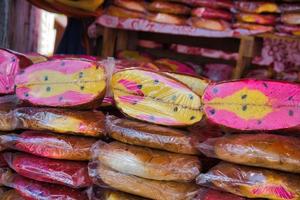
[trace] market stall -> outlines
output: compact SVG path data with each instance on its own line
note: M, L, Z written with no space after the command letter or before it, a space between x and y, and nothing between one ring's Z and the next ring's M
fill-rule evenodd
M300 200L300 138L298 133L300 125L300 80L298 52L300 46L298 34L300 4L268 1L193 0L151 1L117 0L112 1L92 0L72 1L66 0L40 1L29 0L33 5L51 12L62 13L83 24L74 42L85 47L88 53L79 56L75 48L74 54L41 55L35 52L20 52L0 47L0 200L16 199L21 200L113 200L242 200L255 199ZM75 26L66 28L60 47L69 41ZM288 76L288 81L281 80Z

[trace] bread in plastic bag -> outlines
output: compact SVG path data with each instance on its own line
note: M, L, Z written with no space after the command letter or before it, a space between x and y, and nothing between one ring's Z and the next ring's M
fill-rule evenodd
M123 192L111 189L107 189L99 187L95 185L91 186L93 187L88 188L87 193L89 197L90 200L146 200L146 199L141 197L130 194Z
M84 106L95 107L99 106L105 94L106 84L106 74L103 66L94 62L89 62L88 60L70 59L63 59L61 60L53 60L32 65L26 69L23 73L16 76L15 84L16 86L16 93L19 99L30 103L34 105L56 107L82 107Z
M258 1L259 2L251 1L239 1L234 5L236 5L236 9L237 9L244 12L253 13L276 13L280 12L279 6L278 6L276 2Z
M24 198L20 196L20 195L16 190L12 189L8 191L7 191L3 194L1 195L0 193L0 200L25 200Z
M201 185L207 186L242 196L250 198L263 198L281 200L299 200L300 196L300 177L299 175L261 168L250 167L228 163L223 162L212 168L209 172L205 174L201 174L197 177L196 182Z
M170 181L161 181L146 179L131 175L124 174L111 169L101 164L90 163L89 173L91 177L93 177L95 184L101 186L101 187L112 188L125 192L143 197L152 199L169 200L192 200L197 192L198 186L193 183L186 183Z
M73 189L65 186L53 184L46 183L33 180L23 177L14 173L9 169L0 168L0 184L10 187L14 189L24 198L30 200L50 200L54 199L69 200L87 200L88 198L86 194L79 190Z
M26 131L20 134L16 134L0 135L0 148L2 143L5 148L14 149L20 151L25 152L39 156L44 157L56 159L68 160L87 161L91 159L91 153L90 149L97 140L96 138L83 137L77 136L70 136L58 134L49 133L34 131Z
M232 194L207 188L203 187L199 188L196 196L195 196L193 200L245 200L245 198Z
M14 112L15 117L21 122L19 128L23 129L40 130L51 131L61 133L70 133L80 135L96 137L100 137L105 135L105 116L99 111L85 111L67 110L51 108L42 108L26 107L21 108L17 108Z
M0 131L12 131L16 129L19 125L19 121L15 118L13 110L17 107L21 106L22 104L20 100L14 95L8 95L0 97Z
M221 19L231 21L233 17L233 14L231 12L224 10L211 8L205 7L197 7L192 10L191 15L195 17L210 19Z
M197 134L191 134L187 131L170 128L156 125L150 125L146 123L123 118L118 118L114 116L106 116L106 126L107 134L114 139L125 143L142 146L158 149L164 150L176 153L196 155L200 153L193 144L193 142L203 141L201 138L201 133Z
M183 74L196 75L196 73L194 69L190 66L184 63L174 60L166 58L161 58L154 61L155 65L156 65L163 71L168 71L170 72Z
M289 172L300 173L300 139L295 137L283 136L272 134L238 134L217 138L209 139L203 143L199 144L199 148L202 153L209 157L213 157L230 162L245 165L262 167L267 168L280 170Z
M201 102L200 97L185 85L168 76L149 71L136 69L130 69L117 72L112 76L111 87L117 107L124 113L130 117L145 121L163 125L174 126L188 126L194 124L202 119Z
M276 23L277 17L276 15L268 14L263 15L259 14L249 13L237 13L236 16L237 20L241 22L250 23L254 23L264 25L275 25Z
M149 2L151 3L147 4L147 10L153 12L162 13L166 13L178 15L189 15L191 11L191 9L187 6L183 4L179 4L172 2L155 1L153 2Z
M204 106L203 109L208 119L217 124L225 126L230 128L242 130L271 130L286 129L299 128L300 124L300 111L298 105L300 102L300 86L299 84L269 80L269 81L250 79L245 80L240 80L210 84L206 89L202 98Z
M67 186L75 188L82 188L87 187L92 185L92 182L88 174L88 167L86 162L72 161L56 160L47 158L39 157L32 155L24 153L18 153L6 152L4 154L4 158L10 167L19 174L25 177L35 180L45 182L58 184Z
M201 166L199 159L195 156L186 155L167 152L138 146L130 145L123 143L117 142L105 143L101 141L93 147L93 159L98 162L115 170L123 173L138 176L144 178L156 180L173 181L193 181L197 176L200 172Z

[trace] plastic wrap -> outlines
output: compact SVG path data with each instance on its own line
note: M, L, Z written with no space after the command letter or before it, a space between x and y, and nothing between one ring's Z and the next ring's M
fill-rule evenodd
M18 126L19 125L19 121L14 117L14 114L13 109L14 109L22 104L15 95L8 95L0 97L0 131L11 131L15 130Z
M115 171L105 166L100 164L96 165L91 162L89 172L90 176L94 178L94 183L100 186L105 187L109 187L125 192L143 197L152 199L169 200L192 200L197 192L198 186L193 183L184 183L169 181L160 181L140 178L136 176L128 175Z
M14 92L14 84L15 76L20 72L21 68L22 68L26 67L32 64L30 60L23 56L14 53L9 50L3 49L0 48L0 94L9 94Z
M276 13L280 12L279 6L275 2L257 1L259 2L251 1L237 1L236 4L236 8L241 11L243 12L254 13Z
M216 31L224 31L229 30L231 25L227 22L221 19L208 19L195 17L191 17L189 20L189 24L194 27L196 28L205 29Z
M215 8L226 9L230 10L234 8L234 5L232 0L180 0L181 2L190 4L194 6L201 6L211 8Z
M207 188L199 188L197 195L195 196L193 200L245 200L245 198L241 197L228 193L222 192L215 190Z
M144 198L140 197L126 193L118 191L106 189L101 188L94 185L94 186L89 188L87 192L88 192L89 198L91 200L147 200Z
M29 67L21 74L17 76L15 81L16 87L16 93L19 99L35 105L57 107L69 107L90 106L94 107L99 106L99 102L104 98L106 86L106 77L104 67L92 62L81 60L72 60L65 59L61 60L53 60L36 64Z
M79 135L91 136L96 137L100 137L105 135L105 117L102 112L96 111L76 111L66 110L51 108L43 108L26 107L22 108L19 108L14 111L14 115L20 122L19 128L25 129L38 130L44 130L56 132L61 133L71 133Z
M155 1L154 2L150 2L147 6L147 10L154 12L163 13L173 14L178 15L189 15L191 11L191 10L189 7L182 4L179 4L171 2Z
M36 6L45 10L50 11L48 12L62 13L70 17L74 17L79 18L86 17L97 16L101 15L101 8L98 7L105 1L101 0L81 0L77 1L69 0L27 0L31 3Z
M300 25L300 13L285 13L281 14L281 22L288 25Z
M195 156L186 155L182 154L178 154L162 151L151 149L149 148L130 145L118 142L113 142L108 144L101 141L94 146L93 151L93 158L95 161L107 166L112 169L113 169L122 173L133 175L144 178L156 180L171 181L193 181L197 176L200 172L201 167L199 159Z
M253 166L257 166L267 168L280 170L289 172L300 173L300 139L292 137L269 134L241 134L237 135L234 135L217 138L209 139L203 143L199 145L200 151L209 157L213 157L230 162L240 164Z
M248 23L238 22L234 24L233 25L234 28L242 29L246 29L251 31L255 31L270 32L274 31L274 27L273 26L263 25Z
M300 197L300 176L293 174L286 173L270 170L252 167L241 166L228 163L220 163L205 174L200 174L196 180L198 184L213 187L225 191L238 195L250 198L263 198L281 200L298 200Z
M0 200L25 200L24 198L20 196L18 192L15 190L10 190L8 191L7 191L3 194L1 195L0 193Z
M284 3L280 4L280 10L282 13L287 12L299 12L300 10L300 5L297 1L297 3Z
M154 62L158 67L164 71L165 68L167 70L165 71L176 72L184 74L196 75L196 73L194 69L186 64L178 61L173 60L166 58L162 58L160 59L154 61L156 62Z
M118 118L113 116L107 116L106 121L106 126L107 134L114 139L125 143L142 146L178 153L196 155L200 152L194 147L193 143L196 143L200 141L205 141L202 137L201 133L196 133L192 134L187 131L179 130L161 126L155 125L151 125L151 126L147 123L135 121L127 119Z
M91 179L89 178L87 164L86 162L72 161L67 161L57 160L39 157L32 155L24 153L17 153L7 152L3 154L4 158L10 167L20 175L34 180L39 181L58 184L67 186L75 188L82 188L87 187L92 185Z
M0 168L0 183L4 183L5 186L13 188L24 198L27 200L51 200L55 199L68 200L88 200L87 195L80 191L81 190L76 190L65 186L53 184L45 183L29 179L16 174L12 173L12 171L8 169Z
M116 6L111 5L111 6L108 7L106 13L109 15L121 18L146 18L146 14L144 13L131 10L126 9Z
M240 22L253 23L265 25L274 25L276 22L277 17L276 15L268 14L263 14L245 13L237 13L236 16L237 20L242 21Z
M146 62L152 62L153 58L148 54L137 51L125 50L121 51L120 50L117 54L117 58L120 59L124 59L133 61ZM130 67L129 65L128 67Z
M113 3L118 6L129 10L140 12L147 12L146 7L146 3L144 1L136 0L114 0Z
M178 126L186 126L194 124L201 120L203 114L200 109L201 107L201 98L185 85L171 78L158 73L144 70L132 69L117 72L112 76L111 86L117 106L121 111L131 117L145 121L163 125Z
M161 13L151 13L147 15L146 18L147 19L150 21L161 23L167 24L180 25L185 25L186 23L186 18L181 16L171 14Z
M296 26L286 25L285 25L280 24L276 25L276 30L282 33L291 34L291 35L300 36L300 26Z
M93 144L96 143L97 139L85 137L71 136L67 136L49 133L40 132L34 131L27 131L17 135L16 134L2 135L0 137L0 143L6 148L14 149L20 151L25 152L39 156L44 157L56 159L68 160L87 161L91 159L91 154L90 149Z
M203 97L204 110L208 119L218 124L235 129L246 130L273 130L293 128L299 127L300 123L300 117L298 104L300 100L300 85L286 82L255 80L248 79L248 80L231 81L222 83L212 84L205 90Z
M206 87L207 87L210 82L209 80L203 77L197 76L195 76L183 74L171 72L166 72L165 74L172 77L185 84L197 94L197 95L202 96Z
M191 13L192 15L192 16L201 18L212 19L221 19L231 21L233 17L233 15L228 11L220 10L211 8L203 7L200 7L193 9Z

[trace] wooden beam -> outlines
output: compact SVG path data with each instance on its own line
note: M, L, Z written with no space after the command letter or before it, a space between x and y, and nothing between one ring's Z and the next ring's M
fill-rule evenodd
M117 38L117 30L115 29L105 27L103 31L103 36L102 51L102 55L104 58L114 56L115 51L115 47Z

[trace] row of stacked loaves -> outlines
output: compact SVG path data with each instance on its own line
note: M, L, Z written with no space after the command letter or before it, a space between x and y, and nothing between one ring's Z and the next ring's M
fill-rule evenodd
M282 129L299 130L300 123L299 104L300 86L295 84L272 81L242 80L219 83L210 83L198 77L182 73L177 75L139 67L120 70L113 60L97 62L86 59L76 59L57 59L30 65L13 79L17 98L13 96L2 96L0 125L1 131L15 131L15 134L6 133L0 137L1 157L0 184L15 189L7 194L19 195L25 199L95 199L99 198L132 199L144 198L161 200L210 199L227 199L262 198L282 200L296 200L300 198L300 178L298 174L300 169L299 138L295 135L259 134L255 133L241 134L241 131L274 131ZM114 112L118 117L102 114L106 110L100 107L105 94L111 94L117 106L105 109L110 113ZM224 137L221 128L212 126L209 121L219 125L229 127L228 132L238 132ZM15 53L10 53L4 60L19 64L19 57L14 57ZM123 192L110 193L111 188ZM208 121L201 120L204 114ZM32 130L19 133L18 130ZM116 107L124 114L118 113ZM220 162L214 158L228 162Z
M299 35L299 21L300 17L299 10L300 5L297 3L283 3L271 1L243 1L221 0L201 0L197 1L191 0L158 0L149 2L147 1L125 0L114 0L112 5L107 9L107 14L123 18L141 18L156 22L169 24L182 25L190 25L197 28L219 31L225 31L231 28L237 28L267 32L271 32L276 30L281 33L296 35Z

